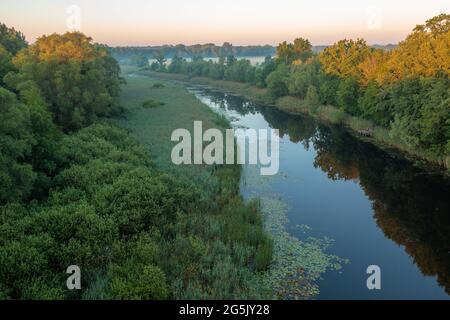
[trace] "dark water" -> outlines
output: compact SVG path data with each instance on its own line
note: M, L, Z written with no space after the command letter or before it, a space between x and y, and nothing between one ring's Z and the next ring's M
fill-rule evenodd
M229 116L235 124L257 129L270 127L280 130L280 171L285 178L275 180L270 187L290 205L288 229L293 235L302 238L303 234L292 226L309 225L313 236L333 238L335 242L327 251L350 260L349 264L344 265L342 272L327 272L319 283L320 291L319 299L450 299L450 181L439 174L425 172L398 156L390 155L369 144L356 139L340 128L321 124L309 118L289 115L270 107L258 106L243 98L229 95L204 88L190 88L201 101ZM366 286L367 275L366 270L369 265L378 265L381 269L381 290L368 290Z

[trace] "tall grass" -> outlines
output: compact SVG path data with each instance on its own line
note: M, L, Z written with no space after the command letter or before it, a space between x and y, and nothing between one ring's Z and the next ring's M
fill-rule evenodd
M226 117L216 114L181 86L159 79L157 82L147 77L135 75L126 78L127 84L123 89L122 104L129 111L126 118L114 120L120 125L127 128L142 143L147 146L156 167L160 170L190 179L201 189L208 206L198 212L193 212L179 220L173 227L174 240L161 243L168 256L162 263L172 290L174 298L187 299L218 299L271 298L271 290L257 280L258 274L267 269L272 260L272 240L264 231L262 217L258 202L244 203L239 190L241 170L240 165L189 165L175 166L171 160L171 151L175 143L170 140L173 129L184 128L193 133L193 121L202 120L204 130L211 128L226 129L230 124ZM156 101L164 103L164 107L154 108L141 108L144 101ZM164 87L153 85L160 82Z

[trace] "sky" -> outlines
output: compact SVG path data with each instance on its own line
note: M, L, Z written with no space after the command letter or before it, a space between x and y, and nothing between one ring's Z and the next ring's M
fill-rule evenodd
M291 41L298 37L308 38L314 45L328 45L345 38L363 38L370 44L381 44L396 43L404 39L416 25L440 13L450 13L450 0L307 0L234 0L223 1L201 0L59 0L0 0L0 21L23 32L29 42L34 42L37 37L47 34L78 30L92 37L97 42L114 46L133 45L144 45L212 43L221 44L226 41L236 45L275 45L282 41Z

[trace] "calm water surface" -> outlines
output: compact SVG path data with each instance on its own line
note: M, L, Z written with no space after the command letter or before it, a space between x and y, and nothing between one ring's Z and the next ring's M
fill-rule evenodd
M253 128L274 128L280 130L280 177L268 183L270 190L280 195L289 206L287 230L298 238L309 236L334 238L334 244L327 250L331 253L350 260L340 272L332 271L325 274L319 284L320 292L319 299L450 299L450 181L438 174L427 173L398 156L391 155L353 137L340 128L320 124L309 118L289 115L270 107L259 106L245 99L204 88L188 88L202 101L213 109L222 113L232 120L232 125ZM366 270L369 265L380 265L382 276L381 290L369 291L366 286L367 275ZM303 225L309 226L307 234L297 227ZM242 191L244 195L251 193L244 186Z

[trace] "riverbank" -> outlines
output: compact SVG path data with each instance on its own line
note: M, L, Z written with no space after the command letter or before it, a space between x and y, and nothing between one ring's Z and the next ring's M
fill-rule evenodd
M273 297L271 289L258 280L272 262L272 241L263 228L263 219L257 202L245 203L239 192L241 165L208 166L204 165L191 165L175 166L171 160L171 151L176 142L171 142L171 134L176 129L183 128L192 132L194 121L203 121L203 129L213 128L226 129L230 124L199 101L183 87L164 81L156 81L147 77L123 74L126 83L122 89L121 104L125 111L124 116L113 120L115 124L128 130L130 134L148 149L155 168L160 172L191 181L201 192L201 197L208 206L178 219L171 230L173 244L164 246L178 248L167 251L163 269L166 273L171 290L171 298L178 299L256 299Z
M371 122L357 117L351 116L340 110L332 106L325 106L323 105L313 108L309 106L302 100L291 96L287 96L274 100L269 97L267 89L257 87L244 83L221 80L215 80L203 77L196 77L190 78L186 75L165 73L149 71L137 71L137 74L149 76L154 78L186 82L213 87L223 91L242 96L261 104L266 105L273 106L288 113L296 115L301 114L305 114L317 119L323 121L336 125L340 125L346 128L356 137L365 141L370 142L380 148L389 152L396 151L400 151L404 157L420 166L442 171L449 176L450 172L450 156L443 159L431 157L420 150L411 148L391 136L386 128L376 126Z

